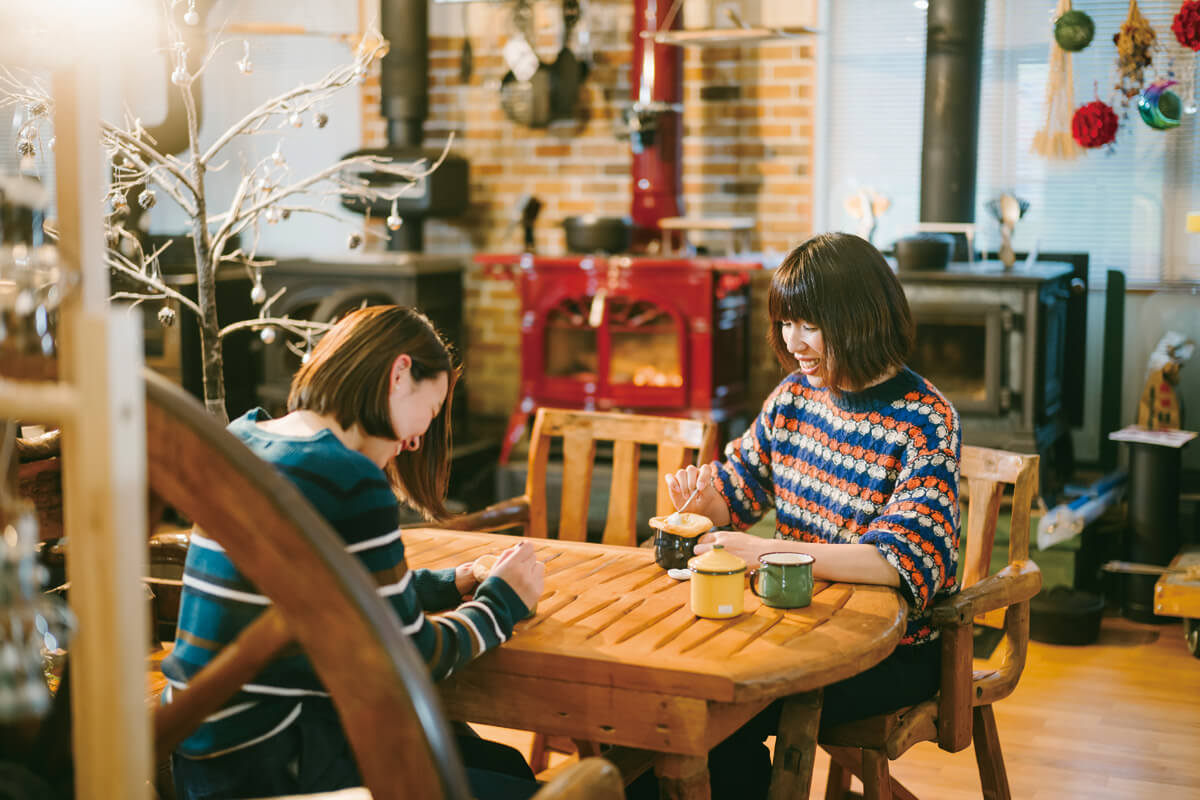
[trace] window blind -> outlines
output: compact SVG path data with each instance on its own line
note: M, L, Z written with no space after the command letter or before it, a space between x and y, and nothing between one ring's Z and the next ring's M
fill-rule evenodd
M1032 138L1045 119L1045 90L1056 1L1048 0L992 0L986 8L976 195L977 240L979 248L995 252L1000 242L999 225L985 205L1006 190L1029 202L1029 210L1016 227L1013 244L1017 250L1088 251L1095 284L1109 268L1123 269L1131 284L1200 279L1200 236L1185 232L1185 214L1200 207L1196 176L1200 153L1197 115L1184 115L1182 126L1169 131L1155 131L1142 122L1133 101L1125 108L1114 146L1085 152L1072 161L1050 161L1031 152ZM833 226L854 231L855 222L842 207L845 194L855 185L875 185L891 197L892 207L880 222L875 243L885 247L914 228L919 214L919 172L924 82L925 18L923 3L841 0L830 4L830 159L827 190ZM1116 49L1111 39L1128 14L1129 0L1077 0L1072 6L1091 15L1097 30L1090 47L1073 55L1074 107L1097 98L1115 105ZM1169 28L1179 0L1140 0L1138 5L1158 34L1159 45L1146 81L1165 76L1171 67L1183 85L1174 87L1186 103L1195 55L1179 46Z

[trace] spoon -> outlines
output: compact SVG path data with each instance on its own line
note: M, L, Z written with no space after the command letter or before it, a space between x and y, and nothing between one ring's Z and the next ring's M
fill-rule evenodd
M683 512L699 492L699 487L697 486L682 506L670 515L667 520L668 523L673 524L678 523L680 520Z

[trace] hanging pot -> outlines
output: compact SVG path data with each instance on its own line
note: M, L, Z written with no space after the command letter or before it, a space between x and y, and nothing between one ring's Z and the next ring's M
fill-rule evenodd
M513 9L512 24L517 33L512 41L511 51L507 45L505 57L511 67L501 80L500 91L501 108L509 119L518 124L533 128L546 128L552 119L553 80L555 71L553 66L542 62L533 49L533 10L528 0L518 0Z

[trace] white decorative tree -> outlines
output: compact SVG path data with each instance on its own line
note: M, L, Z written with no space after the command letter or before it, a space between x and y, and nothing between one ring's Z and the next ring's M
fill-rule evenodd
M200 22L192 1L172 0L164 9L172 83L180 92L187 119L187 148L177 155L163 151L138 119L128 114L121 124L102 123L102 140L110 160L112 179L106 199L107 262L113 273L133 281L138 289L118 292L112 297L140 302L166 300L157 317L164 326L174 324L174 303L196 315L200 332L204 402L210 413L227 420L221 340L235 330L256 329L270 343L278 328L310 342L330 326L319 322L272 315L271 307L285 289L268 298L262 283L262 270L275 262L257 257L258 232L263 224L278 224L301 212L342 218L320 202L353 197L368 209L373 202L392 200L393 210L386 223L393 230L401 225L394 202L442 162L397 163L386 157L364 155L346 158L303 178L293 174L279 145L271 155L253 164L242 163L241 178L227 207L214 214L206 190L206 174L224 168L229 163L216 161L237 137L261 135L274 128L301 127L307 114L316 128L324 128L329 119L320 108L331 95L361 82L372 64L386 54L388 44L374 31L362 36L352 48L353 59L313 83L303 84L260 104L210 142L200 142L196 97L193 90L218 50L233 40L220 38L209 49L198 67L190 71L188 49L182 26ZM159 259L172 242L147 250L140 235L126 226L134 202L142 212L156 204L160 191L178 205L190 220L197 289L195 301L173 288L163 279ZM23 112L17 147L22 158L32 158L40 148L53 149L50 122L54 103L46 87L33 78L0 67L0 108L12 105ZM261 307L256 318L219 326L215 286L219 266L229 263L243 264L253 280L251 299ZM244 43L243 57L236 65L244 75L252 71L249 43ZM357 224L347 240L352 249L362 245L363 225Z

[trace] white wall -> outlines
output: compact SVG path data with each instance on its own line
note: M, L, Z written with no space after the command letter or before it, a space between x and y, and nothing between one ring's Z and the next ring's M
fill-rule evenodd
M319 80L330 70L352 59L350 47L327 36L291 36L265 35L249 37L235 36L217 52L203 77L204 106L200 137L202 149L261 102L302 84ZM226 165L208 176L207 193L212 214L226 207L240 178L242 163L255 163L280 147L295 177L302 178L325 167L361 146L361 108L358 88L353 85L334 96L323 108L330 118L326 128L318 130L312 123L311 114L305 115L303 127L268 125L260 135L240 137L222 153L215 166ZM358 29L358 3L273 0L228 0L216 4L206 26L212 31L229 22L265 21L304 26L308 30L353 34ZM361 228L361 216L345 213L344 225L317 215L296 215L276 225L262 225L258 253L283 256L343 255L348 231ZM123 76L129 109L149 127L162 121L167 90L172 90L160 53L140 53ZM161 192L151 216L151 231L171 235L188 229L187 216ZM250 43L253 72L244 76L235 64L243 55L243 38ZM105 118L120 119L121 98L106 98ZM323 208L336 212L340 207L336 200L313 198Z

